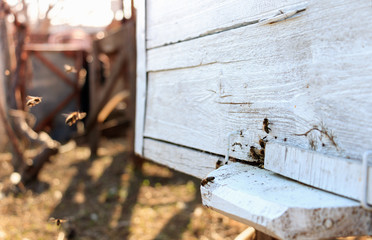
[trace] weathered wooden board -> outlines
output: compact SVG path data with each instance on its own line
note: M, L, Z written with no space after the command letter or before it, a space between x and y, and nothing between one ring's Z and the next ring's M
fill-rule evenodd
M267 169L285 176L310 185L357 200L360 200L362 191L362 166L361 162L347 159L342 159L286 145L274 143L267 143L265 150L265 169ZM370 190L368 193L368 202L372 205L372 177L370 177L368 183ZM369 176L372 176L372 165L369 168Z
M143 155L143 136L145 113L146 91L147 82L146 63L146 42L145 38L146 26L145 16L146 8L145 0L141 0L136 2L137 3L136 22L136 39L137 57L137 61L136 65L137 69L136 88L136 105L135 132L135 153L139 155Z
M323 191L292 181L266 170L240 163L231 163L211 172L208 176L215 177L214 181L201 187L203 204L230 217L254 227L258 230L275 237L282 239L322 239L340 236L372 235L372 213L363 209L358 202Z
M331 159L335 165L344 158L350 158L351 165L356 166L361 158L363 152L372 148L372 80L372 66L370 62L372 55L372 28L367 27L372 22L371 5L369 1L334 1L316 0L309 2L294 0L247 0L217 1L155 0L146 2L146 44L141 41L147 65L139 71L140 79L147 79L147 84L141 91L147 100L138 116L144 116L136 126L140 133L136 139L136 146L145 157L180 171L201 178L214 169L216 164L226 153L229 133L238 132L231 137L230 156L244 160L250 161L249 150L252 145L259 148L258 139L266 137L269 146L284 143L295 148L312 149L316 155L312 166L304 165L311 170L327 171L320 162L316 167L316 161ZM314 239L341 236L372 234L372 213L361 208L359 202L348 199L286 179L272 172L246 165L230 164L208 174L217 178L201 188L204 204L222 213L252 226L270 235L285 239ZM343 187L335 182L344 177L355 178L358 174L343 173L351 168L343 169L341 161L337 176L315 176L313 171L308 173L309 184L337 192ZM263 118L269 118L271 131L268 135L262 129ZM280 168L297 168L283 162L286 158L282 156ZM271 154L267 153L266 160L277 161ZM283 19L284 15L285 20L269 24L270 19ZM349 182L351 189L357 185Z
M144 155L148 158L153 159L169 167L182 172L187 173L194 176L198 178L203 178L209 173L215 169L216 161L224 159L221 157L209 154L179 146L172 144L159 141L151 139L144 139Z
M6 99L8 86L8 82L10 79L10 59L9 44L8 39L9 37L7 29L7 21L5 20L5 16L0 16L0 40L1 38L0 47L0 108L7 112L8 108ZM0 152L6 151L7 143L9 140L3 121L0 121Z
M147 47L152 48L187 40L203 36L220 32L250 24L265 16L274 10L281 9L291 6L305 3L305 1L297 0L282 0L278 1L270 0L263 0L259 1L255 0L232 0L228 1L220 0L208 0L204 1L192 0L154 0L152 1L147 1Z
M370 10L370 3L365 1L331 1L312 1L301 15L273 24L264 25L254 24L148 51L148 87L145 136L221 155L225 154L227 146L227 137L230 132L238 130L243 134L232 139L233 146L231 156L248 161L249 146L253 145L257 147L259 138L267 135L262 130L262 121L266 116L272 124L268 141L273 142L285 142L291 145L308 149L312 148L322 153L355 159L361 159L361 154L372 146L372 112L370 107L372 103L371 59L372 53L372 28L365 27L372 21ZM334 143L324 134L314 130L306 136L297 136L311 129L315 126L334 137Z

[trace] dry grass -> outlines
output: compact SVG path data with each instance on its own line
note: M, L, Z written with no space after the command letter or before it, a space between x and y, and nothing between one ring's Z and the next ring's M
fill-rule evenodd
M89 151L87 147L78 147L54 157L51 164L46 165L39 177L40 182L28 187L32 189L22 193L9 192L10 187L8 178L11 171L9 154L0 158L0 167L4 170L0 173L1 189L8 189L8 194L0 196L0 239L31 239L57 239L58 233L67 240L68 235L74 235L74 239L171 239L232 239L248 226L239 223L206 208L201 205L199 186L199 180L152 163L145 162L142 172L134 171L132 165L127 158L123 139L103 141L97 158L92 161L89 160ZM54 223L48 221L49 217L69 219L58 228Z

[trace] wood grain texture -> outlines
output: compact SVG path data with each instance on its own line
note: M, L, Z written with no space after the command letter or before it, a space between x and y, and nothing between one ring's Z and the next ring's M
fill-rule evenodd
M248 155L250 146L258 146L259 138L267 135L262 129L262 122L265 117L269 118L271 131L268 137L269 142L285 142L291 145L337 156L354 159L360 159L363 152L372 147L372 112L370 107L372 103L372 66L370 62L372 54L372 28L367 27L372 20L369 3L365 1L343 1L331 2L318 0L310 2L304 14L274 24L262 25L255 24L188 41L154 49L148 51L148 93L145 132L146 136L222 155L226 153L228 133L239 130L242 134L231 140L233 145L231 156L244 160L251 160ZM306 136L298 136L315 127L324 132L313 130Z
M307 186L288 179L266 170L240 163L233 163L224 166L207 175L215 177L214 181L201 187L203 204L230 217L247 224L269 235L282 239L319 239L332 238L340 236L372 235L372 213L361 208L358 202Z
M147 37L147 48L153 48L182 41L216 33L230 29L246 25L258 20L273 11L304 2L300 0L279 0L281 1L267 0L260 1L254 0L232 0L228 1L220 0L208 0L204 1L190 0L153 0L147 2Z
M198 178L204 178L207 174L215 169L214 167L219 159L223 159L224 158L213 155L193 150L175 145L151 139L144 139L144 157L169 167L178 171L183 172Z
M136 24L136 39L137 59L136 68L137 66L136 88L136 92L135 131L135 144L134 149L135 153L141 156L143 155L143 136L145 113L146 92L147 84L146 61L146 42L145 38L146 30L146 14L145 16L146 8L146 1L144 0L137 1Z
M310 185L319 188L341 195L358 200L360 200L362 189L362 182L361 178L362 174L362 167L361 162L338 158L286 145L274 143L266 143L265 164L265 169L267 169L293 179ZM368 196L368 202L372 205L372 177L370 177L368 183L369 187ZM369 176L372 176L372 165L369 168Z

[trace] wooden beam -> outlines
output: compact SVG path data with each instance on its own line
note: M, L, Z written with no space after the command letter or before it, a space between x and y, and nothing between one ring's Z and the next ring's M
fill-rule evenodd
M136 24L136 38L137 60L136 67L137 71L136 86L136 100L135 123L135 153L141 156L143 155L143 140L144 132L146 100L147 84L146 61L146 0L137 1Z
M265 168L272 171L287 177L324 190L351 198L356 200L360 200L362 191L362 183L361 179L362 173L362 166L361 161L339 158L287 145L276 143L267 143L265 151ZM372 177L370 177L368 181L369 190L368 193L368 202L372 205ZM372 166L369 166L369 176L372 176Z
M109 115L115 108L118 104L126 99L130 96L130 92L127 90L123 90L113 96L106 104L100 112L97 117L97 121L100 123L102 123L106 120Z
M96 105L91 102L92 106L91 111L89 114L87 122L87 130L89 131L93 126L97 120L97 116L108 100L119 78L120 73L128 69L127 64L132 61L128 56L134 45L128 44L122 44L121 48L117 54L118 54L113 67L112 68L111 73L109 77L106 81L100 95L101 96ZM125 31L129 33L134 32L134 27L133 23L124 25ZM125 43L129 43L131 42L130 38L134 36L125 35L127 39L121 40ZM94 89L94 86L90 86L92 91L97 91L97 89ZM97 102L97 98L92 101ZM97 45L97 52L99 48ZM92 71L95 72L94 68ZM92 80L90 83L94 82Z
M124 46L118 54L118 59L115 61L114 66L109 77L106 81L100 95L102 96L97 102L97 99L94 101L98 103L97 104L93 104L93 108L92 106L93 111L89 113L89 116L87 122L87 130L89 131L97 121L97 116L109 99L110 96L119 79L119 74L124 70L122 69L126 68L125 64L126 54L125 55L126 50Z
M23 153L23 152L20 147L19 141L15 134L11 125L8 120L7 115L1 104L0 105L0 116L2 123L5 128L7 134L12 145L15 155L12 159L12 164L15 172L16 171L20 171L25 165L25 159Z
M135 155L135 130L136 108L136 65L137 61L136 56L136 32L134 21L132 23L128 22L134 27L129 28L127 32L128 40L126 44L129 48L127 53L128 57L126 72L124 72L124 77L127 81L128 86L127 87L130 93L128 101L128 115L130 122L130 126L127 132L128 140L128 147L132 161L134 161L135 169L142 169L143 159Z
M363 209L358 202L295 182L267 170L241 163L230 163L208 174L209 178L213 176L214 180L201 187L202 200L204 205L232 218L247 224L264 233L280 239L321 239L347 236L372 235L372 212Z
M183 172L198 178L204 178L207 174L215 169L216 164L218 160L223 160L223 157L219 156L212 155L201 151L194 150L179 146L173 144L155 140L156 139L150 139L144 138L144 157L153 161L171 168L181 172Z
M232 0L228 1L220 0L208 0L204 1L192 0L180 0L176 1L170 0L162 0L160 1L147 1L147 22L148 26L147 31L147 48L155 48L188 40L206 36L255 23L260 19L266 16L271 16L279 10L286 10L286 8L293 8L306 2L302 0Z

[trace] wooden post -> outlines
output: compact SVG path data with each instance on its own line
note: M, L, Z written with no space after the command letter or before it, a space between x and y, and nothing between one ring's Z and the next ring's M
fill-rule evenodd
M256 230L256 233L255 240L277 240L277 239L270 236L262 232Z
M128 67L127 76L129 80L130 99L128 104L129 108L128 112L130 119L130 128L128 134L129 145L130 155L132 160L134 164L135 169L139 170L143 168L142 167L144 160L142 157L135 154L135 133L136 123L135 125L136 117L136 72L137 71L136 66L137 61L136 58L136 40L135 38L136 34L135 27L132 27L129 36L130 42L129 46L128 63ZM134 22L136 18L132 18Z
M98 46L99 48L98 43L97 41L93 41L92 46L92 60L90 68L89 81L89 115L95 114L94 113L96 107L98 94L97 93L97 85L99 78L100 74L99 76L100 69L98 57L99 51ZM99 134L98 126L93 126L89 130L87 125L86 132L87 130L88 132L89 144L91 153L91 157L93 157L97 155L98 144ZM93 125L96 125L96 119L91 119ZM89 121L92 117L88 116L87 124L88 126L90 122Z
M9 99L4 97L4 94L7 93L8 97L13 94L10 94L7 88L10 78L10 72L6 75L5 71L10 71L10 59L9 47L7 34L7 30L5 21L6 11L5 13L6 6L4 2L1 2L0 5L0 54L0 65L0 82L2 90L0 102L0 117L3 125L8 136L13 149L14 155L12 163L15 171L21 168L24 163L24 157L22 151L19 146L19 142L12 128L8 118L7 109L7 103Z

